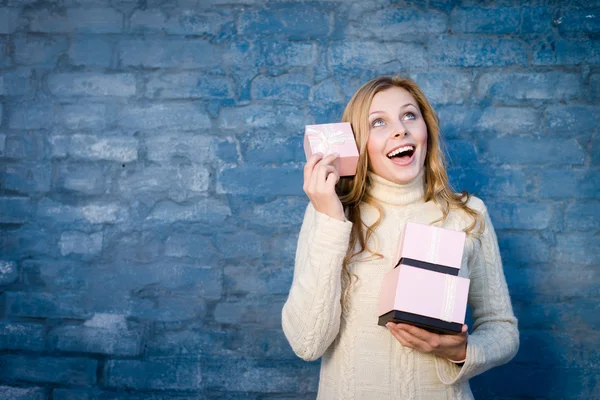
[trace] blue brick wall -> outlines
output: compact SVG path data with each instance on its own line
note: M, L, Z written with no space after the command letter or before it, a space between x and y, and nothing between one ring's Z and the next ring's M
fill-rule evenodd
M451 163L449 171L455 187L477 193L488 205L498 233L507 279L521 330L521 350L513 362L471 380L476 397L488 399L587 399L600 397L600 307L600 1L385 1L147 0L0 0L0 400L147 399L314 399L320 365L299 360L290 349L280 329L280 311L291 282L296 240L307 198L302 194L303 125L338 120L348 99L363 82L377 75L399 73L416 79L439 113Z

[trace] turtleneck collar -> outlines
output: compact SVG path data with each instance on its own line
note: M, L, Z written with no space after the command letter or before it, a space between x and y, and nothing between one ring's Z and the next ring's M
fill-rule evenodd
M401 206L405 206L413 204L420 204L424 202L424 169L422 169L418 176L410 182L405 184L400 184L392 182L372 172L368 172L369 185L367 191L375 200L392 205Z

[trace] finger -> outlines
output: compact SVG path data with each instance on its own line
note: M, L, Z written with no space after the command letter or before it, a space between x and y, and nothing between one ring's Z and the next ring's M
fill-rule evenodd
M316 184L317 191L321 190L322 192L325 188L325 184L327 179L330 174L337 174L336 170L334 166L324 164L320 164L316 167L317 169L316 174Z
M396 328L407 332L423 341L430 341L435 339L439 339L437 334L433 333L421 328L407 324L399 323Z
M310 177L313 171L315 166L318 162L322 160L324 154L320 153L317 153L313 154L308 158L306 163L304 167L304 177L305 187L310 180Z
M326 186L335 190L335 186L339 181L340 177L338 172L336 169L335 171L329 174L326 179Z
M424 341L417 337L404 330L398 329L397 334L405 341L410 344L411 347L422 352L431 352L433 348L428 342Z
M399 334L393 326L395 324L391 323L387 323L386 326L390 332L402 346L410 348L414 348L412 344L405 340L404 337L400 336Z
M339 158L339 154L337 153L333 153L324 157L320 162L320 163L324 164L333 165L334 162Z

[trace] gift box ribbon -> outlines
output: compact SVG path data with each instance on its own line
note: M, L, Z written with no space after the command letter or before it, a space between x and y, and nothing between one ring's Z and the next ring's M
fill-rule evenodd
M322 153L327 156L331 151L332 146L339 145L346 143L348 140L347 134L340 130L335 129L329 126L325 126L321 130L309 127L307 127L307 135L310 142L313 153Z
M456 300L457 284L456 280L453 276L445 275L444 292L444 297L440 319L447 322L452 322L452 317L454 312L454 308Z

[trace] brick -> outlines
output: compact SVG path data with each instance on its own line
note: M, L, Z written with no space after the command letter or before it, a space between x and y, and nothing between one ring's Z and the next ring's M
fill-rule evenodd
M271 41L262 42L261 49L261 54L264 58L267 66L280 66L293 67L312 66L317 60L318 47L313 43L299 42Z
M61 165L58 172L58 177L57 186L66 190L78 192L89 195L98 195L104 193L106 189L106 169L99 166L75 164Z
M90 268L83 265L83 261L72 261L63 259L60 261L51 260L46 258L42 258L35 260L26 260L22 262L22 279L28 288L40 287L47 291L66 292L74 292L79 290L90 281L93 273Z
M33 205L28 197L0 197L0 223L13 224L21 224L29 221L33 212Z
M520 29L521 33L525 33L548 32L552 30L553 26L553 19L554 11L551 7L537 6L533 7L523 6L521 9L521 15L522 21Z
M16 263L14 261L10 261L0 260L0 285L5 285L10 284L14 282L18 279L18 271Z
M2 355L0 358L0 376L5 382L8 380L21 380L38 383L51 383L77 385L92 385L96 384L96 375L97 361L95 360L67 357L62 357L58 358L54 357L10 355Z
M117 74L81 73L61 73L57 74L49 75L47 83L49 91L54 95L60 97L95 96L129 97L135 95L136 91L136 83L134 75L125 73Z
M179 167L142 167L133 171L124 171L118 182L118 187L121 195L130 198L136 198L140 196L151 196L160 197L166 194L168 198L177 202L181 202L206 192L209 186L210 175L206 167L195 165L184 165ZM167 204L160 207L161 211L157 215L158 219L163 218L169 219L176 218L195 218L199 213L186 205L180 207ZM177 217L168 217L170 212Z
M158 40L145 40L129 39L118 42L117 50L121 64L125 67L170 68L215 68L219 63L219 55L216 48L207 41L199 39L189 40L170 39Z
M169 34L180 35L218 35L222 33L225 24L230 21L231 16L227 14L213 12L199 11L191 9L185 9L177 8L170 11L168 15L158 9L136 10L131 17L131 29L136 32L165 32Z
M598 296L600 292L599 286L595 283L595 277L597 273L595 266L585 267L578 266L573 268L568 264L561 263L554 265L549 264L540 266L523 268L520 266L514 268L514 273L509 269L505 268L507 275L507 280L510 287L513 301L527 301L534 298L539 302L564 300L567 301L575 297L593 298ZM562 287L565 281L569 282L568 287ZM560 286L561 290L557 290Z
M597 367L600 363L600 354L595 350L596 346L593 334L589 335L578 332L560 332L545 330L535 330L521 330L520 335L521 345L514 361L521 364L541 366L548 365L575 365L579 367L592 368Z
M440 132L443 138L447 139L454 138L470 138L471 133L479 132L479 131L477 126L483 112L481 108L472 106L454 105L440 105L436 110L440 120Z
M298 135L298 128L312 123L311 117L297 107L285 105L281 106L259 105L253 104L253 105L231 108L222 108L219 117L219 125L225 129L230 129L238 131L242 129L278 128L278 135L293 129L294 135Z
M224 272L224 281L227 292L230 293L247 295L278 294L287 295L290 289L293 275L293 269L287 266L283 267L279 265L275 266L266 266L246 265L245 260L243 263L225 267Z
M598 104L599 101L600 103L600 74L591 74L589 78L590 98L590 102L591 100L594 104Z
M573 32L580 33L585 32L592 33L596 33L600 32L600 10L579 10L575 8L562 9L557 20L557 24L559 32Z
M538 111L530 108L518 107L489 107L484 110L476 124L476 128L482 131L490 131L499 134L513 134L517 133L528 134L540 132L541 119Z
M600 175L596 169L546 169L539 172L539 189L540 197L545 198L571 198L575 197L579 200L586 199L600 198L600 193L597 188L600 187Z
M165 331L157 332L149 338L145 353L150 357L157 356L175 356L185 357L191 354L204 354L228 355L233 351L238 349L231 349L230 335L224 332L213 329L207 331L192 329L177 331Z
M271 329L266 329L246 326L241 329L235 329L228 337L223 348L232 353L240 356L255 357L258 359L285 360L293 360L294 362L298 359L292 350L281 328Z
M21 9L15 8L2 7L0 10L0 34L12 34L18 29L19 25L19 17L21 13Z
M596 231L600 230L600 203L597 201L578 201L578 202L571 204L566 208L565 215L565 229L572 231Z
M504 264L506 266L514 265L514 266L544 263L550 262L551 252L553 245L538 235L528 232L504 232L498 229L498 236L499 246ZM496 219L493 219L493 223L496 224Z
M39 8L34 11L27 14L30 19L30 29L32 32L55 33L67 33L71 32L90 33L118 33L122 32L123 26L123 15L118 11L108 8L68 8L60 12Z
M148 220L154 220L171 223L177 221L196 222L200 222L213 225L216 224L222 224L231 214L229 207L214 199L203 199L188 205L179 205L175 203L167 201L158 203L148 216Z
M297 393L316 392L318 384L318 364L312 363L292 364L288 361L273 361L266 363L246 358L236 359L232 358L224 362L218 359L208 362L205 374L205 387L208 389L247 392L272 393ZM300 375L304 379L297 379ZM230 379L233 375L236 379Z
M217 192L236 195L243 194L248 194L260 196L271 195L302 195L302 191L303 173L301 169L288 167L272 168L267 168L251 166L243 168L233 168L222 170L217 177Z
M426 96L430 103L435 104L462 104L470 95L473 87L471 75L469 73L460 71L436 71L438 72L419 73L413 74L412 78L419 86Z
M594 130L599 125L596 116L600 110L598 107L561 105L552 105L545 108L544 113L544 128L550 134L558 134L562 137L566 134L580 135Z
M20 132L7 135L5 141L5 146L4 157L15 159L27 164L36 163L42 164L46 161L42 161L45 157L47 150L46 136L44 132L27 131L29 132Z
M274 35L282 35L291 40L323 38L327 37L331 33L332 19L329 13L324 10L310 5L282 4L266 8L261 8L257 10L248 10L242 13L238 19L237 24L239 33L244 36L263 35L269 36Z
M57 37L53 38L33 36L29 36L24 38L19 38L14 40L15 52L15 62L19 65L30 65L52 67L56 65L60 55L66 52L69 44L65 38Z
M219 234L216 238L216 247L221 253L221 259L225 259L227 260L234 259L247 260L260 258L265 250L264 242L264 238L250 231L246 231L229 234Z
M0 400L45 400L47 397L45 389L40 387L28 387L26 388L22 387L0 386Z
M516 135L499 137L487 139L480 142L479 151L481 158L487 162L502 164L554 164L583 165L585 158L585 151L575 139L554 138L550 138L546 136Z
M0 95L9 96L14 96L31 97L35 91L34 87L34 83L36 76L31 69L26 67L24 68L18 68L8 71L4 71L0 77ZM0 50L3 48L0 44Z
M496 197L500 192L503 197L523 197L530 196L531 192L535 189L535 175L529 171L510 169L495 168L488 170L481 168L475 168L458 167L447 170L454 187L459 190L466 190L479 196L492 197Z
M68 54L71 64L75 66L106 67L104 68L111 67L112 58L115 46L112 38L102 37L77 36L72 39L68 50Z
M135 105L123 107L117 111L118 124L126 129L142 130L147 129L162 129L199 130L211 128L211 122L209 117L199 105L191 103L161 103L145 106Z
M273 77L261 75L257 76L252 82L251 95L253 99L259 99L278 100L279 102L297 104L307 101L312 83L304 74L285 74L279 76Z
M312 86L310 90L309 99L310 103L324 104L328 105L332 103L341 103L343 99L340 89L334 80L330 79L326 79L318 84Z
M141 336L139 333L109 329L105 329L81 326L65 326L54 329L50 332L50 339L53 345L56 350L68 352L89 353L101 354L119 356L136 356L140 354L141 350Z
M571 233L557 234L556 239L557 242L555 251L556 253L556 260L561 263L591 265L597 265L600 261L600 237L594 236L594 232L585 233L581 232L575 232Z
M293 197L291 198L279 198L271 202L260 204L253 204L252 208L252 212L249 216L252 223L270 228L286 227L287 226L295 228L300 227L308 202L305 197L299 198Z
M506 38L492 39L480 37L468 38L448 37L431 42L429 49L429 58L431 67L444 67L448 66L471 67L485 67L492 66L496 67L514 65L526 65L528 61L528 50L520 40Z
M2 322L0 325L0 349L5 350L43 351L45 348L45 326L40 324L11 322ZM2 397L0 389L0 400Z
M546 230L556 226L557 222L558 209L558 205L554 203L542 202L528 202L514 201L509 203L504 202L490 204L489 210L494 222L496 229L513 229Z
M146 324L154 322L167 324L171 323L175 326L179 326L187 321L200 321L204 320L206 312L206 304L204 300L195 295L177 296L169 296L164 293L160 293L159 295L148 298L135 299L129 302L128 311L132 318L140 319ZM120 307L123 301L113 304L113 307Z
M582 90L579 75L577 74L561 72L531 73L483 73L479 79L477 86L477 97L481 99L493 99L500 102L509 104L521 100L568 100L579 97Z
M6 135L4 134L0 134L0 156L4 156L6 145ZM1 112L1 106L0 108L0 114Z
M119 391L114 391L100 390L96 388L82 389L59 389L57 388L52 391L54 400L94 400L98 399L107 400L181 400L185 399L190 400L201 400L206 396L199 394L192 396L189 394L184 395L180 394L166 394L166 392L157 392L127 393Z
M9 128L14 129L21 129L25 130L30 129L42 129L52 125L55 119L54 117L56 113L55 107L49 103L39 102L33 103L21 103L16 106L16 104L9 114Z
M101 137L90 135L74 135L70 137L68 148L66 155L75 160L79 159L96 161L97 160L106 160L127 163L137 160L138 148L137 139L128 137Z
M521 365L517 364L493 369L487 374L483 374L479 382L480 391L473 394L479 398L495 398L497 394L502 394L509 399L540 398L551 396L558 398L567 398L583 391L583 396L576 398L585 398L589 392L586 388L592 388L597 387L597 373L594 369L588 370L567 365L553 364L552 367L548 366L533 367L529 365Z
M241 325L249 324L272 328L279 327L281 323L281 311L284 301L277 299L267 299L263 297L255 300L248 299L241 301L231 301L218 303L214 312L214 318L217 323Z
M182 258L186 257L196 259L200 259L204 263L209 263L217 259L217 254L210 237L199 235L194 235L172 234L167 239L165 245L165 255L172 257Z
M456 139L446 141L446 159L449 166L454 166L467 165L477 160L477 153L475 149L474 145L471 141Z
M152 161L167 165L174 162L175 159L186 159L193 163L205 163L213 161L215 151L212 137L201 135L186 135L173 132L150 136L146 138L147 158Z
M572 40L560 39L550 45L543 43L539 43L534 46L532 64L535 65L569 65L592 64L596 64L600 63L600 52L599 50L600 42L596 40ZM547 46L551 46L550 50Z
M450 29L455 33L485 33L512 34L519 31L521 17L519 8L513 7L501 7L487 8L474 7L470 8L457 8L452 11L450 15Z
M169 358L148 361L130 360L111 360L106 363L103 374L106 386L110 388L123 388L141 390L199 390L203 388L203 376L202 365L200 362Z
M59 244L60 249L63 256L71 254L90 255L95 255L101 252L103 241L103 236L102 232L98 232L90 234L76 231L67 231L62 233Z
M59 256L56 245L58 241L58 234L52 230L48 229L40 229L39 225L33 223L23 224L20 228L8 231L0 232L0 246L4 258L16 260L41 256Z
M38 204L37 213L38 219L51 221L68 223L73 222L83 222L92 224L117 223L123 223L129 219L128 211L117 203L91 203L80 206L72 206L54 201L44 197Z
M84 104L73 104L63 105L60 120L61 124L68 129L74 130L97 129L103 129L106 127L107 115L106 105L102 104L86 103Z
M592 165L596 165L596 166L600 165L600 137L596 137L592 139L591 154L591 161Z
M328 53L328 62L331 67L344 69L349 67L366 69L377 68L384 64L396 61L404 68L418 68L426 69L429 64L429 60L425 46L414 43L388 43L384 44L374 41L362 41L348 40L341 42L333 42L330 46ZM410 57L405 56L410 53Z
M8 67L13 65L13 57L10 50L10 45L8 41L8 39L0 39L0 67L4 67L2 68Z
M541 328L558 331L572 332L580 330L587 331L596 331L600 325L600 305L595 298L577 297L568 300L552 301L547 300L539 302L534 298L526 302L518 301L513 302L514 310L516 316L519 320L519 329L539 329Z
M181 72L179 73L163 73L151 75L146 85L146 90L145 95L150 98L171 99L196 99L233 98L233 88L229 79L225 77L217 76L200 75L195 72Z
M385 40L389 40L389 33L393 32L398 35L433 35L443 33L447 30L448 22L448 18L445 13L431 9L424 11L417 10L413 8L403 7L398 7L398 5L390 5L375 11L371 9L358 11L356 13L361 13L360 17L350 22L346 21L340 22L344 25L348 25L345 29L345 33L346 37L374 38Z

